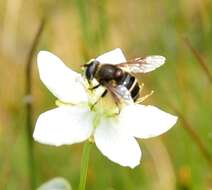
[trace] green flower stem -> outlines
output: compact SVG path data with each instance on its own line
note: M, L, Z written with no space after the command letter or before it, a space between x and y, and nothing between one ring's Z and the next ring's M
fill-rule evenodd
M27 149L29 169L29 184L30 188L28 189L34 190L36 186L36 174L35 169L34 150L33 142L32 133L33 135L32 118L33 114L32 113L32 102L30 99L27 101L25 103L25 109L26 113L25 114L26 120L26 124L25 128L27 137ZM32 44L30 48L27 56L27 60L25 70L25 93L26 101L27 99L27 97L31 97L32 95L32 76L33 57L36 51L36 49L40 40L45 24L45 19L44 17L40 24L33 40Z
M82 158L81 163L80 178L79 190L85 190L86 181L87 175L88 165L90 153L92 145L92 143L88 141L84 144Z

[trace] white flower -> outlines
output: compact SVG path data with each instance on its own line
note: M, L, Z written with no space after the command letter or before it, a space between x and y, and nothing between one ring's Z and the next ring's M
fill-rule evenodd
M177 122L177 117L163 111L153 106L146 106L138 104L133 104L126 106L122 109L120 114L112 117L108 117L103 114L99 114L98 111L91 110L89 106L92 102L92 98L88 92L85 81L83 77L66 66L64 64L60 59L51 53L46 51L41 51L38 55L38 60L37 60L40 77L42 81L47 87L60 101L65 103L54 109L48 111L40 115L36 124L33 136L35 140L41 143L58 146L83 142L93 136L96 145L103 154L111 160L123 166L127 166L133 168L140 163L141 155L141 151L138 143L135 138L148 138L160 135L170 129ZM127 61L121 49L115 49L96 58L101 63L110 63L115 64Z

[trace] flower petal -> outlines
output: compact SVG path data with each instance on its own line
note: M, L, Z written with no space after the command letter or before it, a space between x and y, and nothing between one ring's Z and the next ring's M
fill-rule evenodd
M68 144L78 143L83 141L85 140L91 135L92 131L92 123L93 117L92 112L91 112L86 108L82 108L75 106L72 107L68 106L62 106L55 109L53 109L42 114L39 117L36 124L33 136L35 140L41 143L46 144L58 146Z
M99 127L96 130L94 134L95 142L98 148L102 153L104 155L114 162L115 162L123 166L127 166L133 168L138 165L139 165L141 156L141 151L139 145L135 139L134 137L130 136L123 131L119 121L114 119L115 118L104 118L100 123Z
M149 106L140 105L138 104L133 104L135 105L130 105L125 107L122 111L120 115L120 119L125 127L129 129L128 130L134 137L143 138L148 138L160 135L164 133L170 129L172 127L173 127L177 120L177 117L165 112L154 106L149 105Z
M126 59L121 49L119 48L117 48L113 50L105 53L96 58L96 60L100 62L101 63L117 64L119 63L126 62Z
M62 101L69 103L73 103L86 102L88 99L86 92L81 75L75 72L66 66L58 57L51 53L47 51L40 51L37 58L37 61L40 77L42 81L46 86L56 97Z

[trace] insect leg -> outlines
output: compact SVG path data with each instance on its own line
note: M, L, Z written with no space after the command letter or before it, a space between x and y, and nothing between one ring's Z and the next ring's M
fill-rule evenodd
M141 103L149 97L154 93L153 89L150 93L142 97L137 100L136 99L136 103L139 103L137 104Z
M90 88L89 89L89 90L93 90L96 89L102 85L100 84L97 85Z
M140 86L139 84L140 91L142 91L144 87L144 83L143 82Z
M101 96L102 98L105 97L108 91L106 88L105 90L102 94Z

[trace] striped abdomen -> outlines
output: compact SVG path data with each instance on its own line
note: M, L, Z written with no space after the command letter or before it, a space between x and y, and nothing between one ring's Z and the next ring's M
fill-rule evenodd
M132 99L135 101L139 98L140 90L139 84L138 83L135 77L126 72L122 78L119 82L118 84L121 85L123 85L128 89L131 94Z

